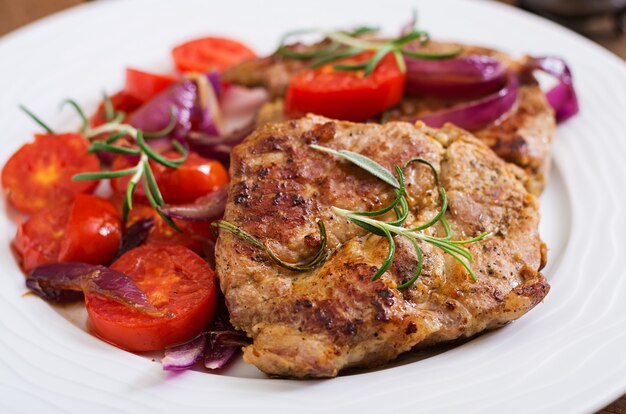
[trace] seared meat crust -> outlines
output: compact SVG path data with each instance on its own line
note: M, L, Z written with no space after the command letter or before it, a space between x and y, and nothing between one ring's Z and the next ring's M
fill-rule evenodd
M310 116L297 120L262 126L233 151L230 164L231 181L225 219L271 245L283 260L296 261L307 258L318 249L320 242L315 222L319 218L326 223L330 256L322 266L307 272L293 272L272 263L262 251L227 232L220 232L216 250L217 273L234 326L244 330L254 341L244 349L244 359L270 375L300 377L331 377L348 367L367 367L382 364L415 347L466 337L503 325L523 315L543 299L550 287L539 271L545 262L545 248L538 235L538 202L516 178L516 168L506 163L469 134L450 125L438 130L406 123L360 124L332 121L322 117ZM437 167L449 196L448 217L456 238L472 237L479 231L493 232L493 237L467 246L475 257L472 267L478 277L476 283L459 263L431 245L424 243L424 270L419 280L408 290L398 291L395 287L412 276L418 262L413 248L404 238L396 237L397 251L393 266L377 282L369 280L386 257L388 245L385 239L368 233L330 211L331 206L355 210L374 210L391 201L393 194L388 185L347 162L308 148L311 143L358 152L374 159L389 169L419 155ZM437 212L440 202L431 171L421 164L413 164L407 171L407 193L411 211L406 227L425 222ZM443 229L437 226L426 230L429 234L442 235Z
M525 185L532 194L539 195L543 191L550 167L550 144L555 132L556 124L553 111L532 74L521 74L523 61L516 61L506 54L487 48L457 44L430 41L423 49L432 53L463 48L463 55L486 55L499 59L512 71L520 73L520 86L517 103L510 111L498 120L480 130L472 131L474 135L488 145L502 158L521 167L526 172ZM308 61L288 59L276 54L267 57L248 61L227 70L224 76L227 81L248 86L262 86L268 89L274 101L266 105L259 117L260 124L266 121L278 121L283 120L282 105L279 98L284 96L291 76L308 67ZM422 114L433 112L464 103L460 101L444 101L432 99L407 97L399 106L385 115L384 120L402 120L409 121ZM307 50L305 45L295 45L294 48L299 51Z

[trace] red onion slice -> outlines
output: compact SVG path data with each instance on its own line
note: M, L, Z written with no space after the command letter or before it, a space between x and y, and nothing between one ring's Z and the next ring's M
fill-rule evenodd
M194 132L190 133L187 141L190 149L191 150L206 158L210 158L218 160L228 167L230 160L230 153L233 147L243 141L248 135L254 131L256 123L252 122L247 125L227 135L219 136Z
M83 296L82 281L85 275L95 270L96 266L83 263L52 263L39 266L33 269L26 279L26 286L34 293L38 296L48 301L61 303L70 302L81 300Z
M205 352L204 366L208 369L214 370L224 368L238 354L242 347L249 343L246 336L243 332L236 331L233 329L232 331L228 331L213 333L210 334L209 345Z
M180 345L166 349L162 362L164 370L173 371L184 370L190 368L204 356L204 366L211 370L224 368L238 354L241 347L249 344L249 340L244 332L235 330L229 321L229 316L228 311L225 305L222 301L215 320L209 327L207 332L202 333L198 336L190 341Z
M172 347L166 349L162 363L163 369L169 371L178 371L185 370L190 368L203 357L207 341L205 333L201 333L200 335L188 342L178 346Z
M223 216L227 200L227 188L223 187L197 199L194 203L189 204L173 205L167 204L159 207L159 210L168 217L188 221L209 221L214 220Z
M415 96L427 96L447 99L468 98L476 98L493 92L503 87L507 80L507 73L505 65L497 59L482 55L475 55L439 60L417 59L405 56L407 70L406 93Z
M558 122L562 122L577 114L579 111L578 101L574 87L571 72L568 66L562 58L550 56L531 58L527 64L528 70L540 70L556 78L559 82L556 86L546 93L546 97L549 103L555 111L556 118Z
M193 130L211 134L219 134L219 129L216 123L216 113L219 109L210 104L215 100L210 98L208 102L200 102L200 89L196 80L192 79L186 79L175 83L133 112L128 119L128 123L138 129L151 132L163 130L169 125L171 107L175 108L176 125L173 131L169 136L176 139L184 140L189 132ZM220 81L218 72L211 72L205 76L208 82L207 87L212 89L212 95L218 96L220 91Z
M122 240L117 255L112 261L115 260L128 251L140 246L144 243L155 224L154 219L146 217L139 220L125 230L122 235Z
M512 108L517 98L519 80L516 74L509 74L507 84L497 92L478 100L473 101L445 110L416 117L416 120L420 120L429 126L434 127L440 127L448 122L470 131L477 130L482 128L498 119Z
M103 266L68 262L70 263L54 263L42 265L32 270L26 279L26 286L37 295L48 301L63 302L80 299L82 292L96 293L143 313L154 316L163 316L164 312L160 311L153 306L146 295L134 282L131 278L122 273Z

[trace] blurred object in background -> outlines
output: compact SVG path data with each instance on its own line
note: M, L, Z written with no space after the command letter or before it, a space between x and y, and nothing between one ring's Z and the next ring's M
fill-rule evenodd
M620 35L624 33L624 16L626 12L626 0L520 0L519 5L525 9L545 16L584 34L593 35ZM601 19L608 20L599 25Z
M543 16L572 29L610 49L621 57L626 58L626 39L625 30L626 0L520 0L505 2L516 5L529 11Z
M0 36L7 33L34 20L41 18L50 14L61 10L85 2L82 0L0 0Z

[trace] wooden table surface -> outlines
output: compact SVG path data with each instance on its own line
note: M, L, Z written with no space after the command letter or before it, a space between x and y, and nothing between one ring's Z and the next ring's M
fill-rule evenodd
M23 25L55 12L85 2L82 0L0 0L0 36ZM601 33L599 33L591 38L611 50L626 60L626 35L616 36L611 36L605 32ZM626 394L617 401L600 411L601 414L626 414ZM508 3L515 3L515 0L503 0Z

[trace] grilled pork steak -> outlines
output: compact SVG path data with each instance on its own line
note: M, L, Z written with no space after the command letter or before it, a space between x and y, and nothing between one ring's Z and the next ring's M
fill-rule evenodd
M480 130L472 131L475 135L489 146L502 158L521 167L528 174L524 181L526 186L533 194L538 195L542 192L549 173L550 161L550 144L554 135L556 125L553 111L532 74L526 73L520 75L520 84L517 102L511 110L500 119ZM279 98L284 95L288 86L290 77L308 67L308 61L289 59L276 54L266 57L247 61L233 67L225 72L224 77L229 82L251 87L260 86L266 87L275 101L268 104L259 118L262 121L278 121L284 118ZM440 110L464 102L407 97L399 106L386 114L385 120L410 120L419 115ZM462 47L464 56L477 55L485 55L494 57L505 63L511 71L521 73L524 60L517 62L506 54L487 48L430 41L422 50L429 52L437 52L453 50ZM306 46L298 44L292 47L300 52L306 51Z
M311 257L321 245L315 219L322 219L326 225L330 255L321 266L306 272L290 271L272 262L263 251L231 233L221 231L216 246L216 269L234 327L244 330L254 341L244 349L244 359L270 375L300 377L332 377L348 367L369 367L385 363L418 345L434 344L474 335L484 330L499 327L525 314L544 298L550 287L539 271L545 263L545 247L538 234L538 203L517 178L518 168L506 163L468 133L448 125L440 130L405 123L363 124L334 121L315 115L302 119L266 125L256 130L232 154L230 172L232 177L224 219L263 241L268 241L281 259L294 262ZM461 264L429 243L420 243L424 251L424 267L420 278L410 288L401 291L395 287L409 279L416 270L417 257L411 243L396 235L397 252L392 267L377 281L370 280L387 256L388 240L369 233L331 211L331 206L354 210L376 210L389 203L394 195L389 185L344 160L309 148L312 143L336 149L348 149L372 158L389 169L414 157L424 157L436 167L449 196L448 218L456 239L468 238L486 230L494 236L467 246L475 258L472 267L478 278L475 282ZM415 227L436 215L441 201L429 167L415 163L408 167L406 189L411 212L404 227ZM425 230L428 235L443 236L443 228L438 224Z

